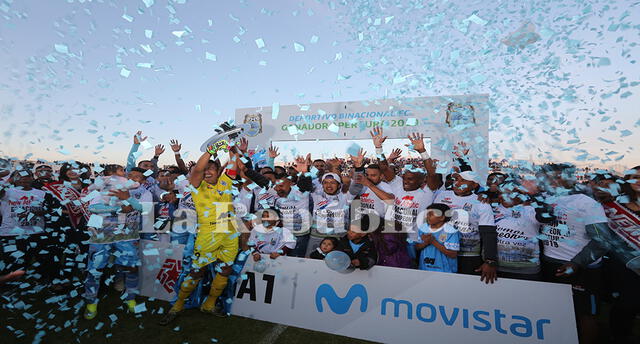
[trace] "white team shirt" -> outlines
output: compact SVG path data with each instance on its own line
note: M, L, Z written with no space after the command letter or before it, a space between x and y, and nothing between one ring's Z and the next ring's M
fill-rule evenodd
M269 208L275 208L275 203L278 198L276 191L272 188L263 188L257 187L252 190L255 197L254 202L254 209L257 210Z
M2 223L0 226L0 236L7 236L30 235L43 232L45 224L44 217L34 215L31 211L43 207L45 192L41 190L35 189L27 191L13 187L7 188L5 194L0 201L0 211L2 215Z
M287 246L290 249L294 249L296 245L296 239L292 233L286 228L275 227L270 229L265 228L262 224L257 224L252 230L248 242L249 246L254 246L257 252L265 254L275 253L283 253L278 251Z
M500 204L495 207L495 222L497 229L498 241L497 245L498 263L498 269L501 271L517 273L526 273L530 274L539 272L540 268L540 249L538 236L542 225L536 218L535 208L527 205L519 205L507 208Z
M313 214L314 224L312 228L312 235L323 237L333 236L334 237L339 237L345 234L348 228L349 222L349 217L350 205L355 196L349 193L342 193L339 189L337 195L329 195L322 191L311 194L314 204Z
M495 226L493 210L490 205L478 201L477 195L473 194L466 196L458 196L451 190L439 192L433 203L442 203L448 205L453 211L452 221L454 226L460 233L460 247L459 256L480 256L481 250L479 226Z
M367 187L363 187L363 188L360 194L360 206L358 210L360 214L366 214L373 213L381 218L385 216L387 209L387 204L382 200L372 191ZM389 184L383 181L376 185L379 189L387 193L393 193Z
M389 184L391 192L394 196L394 202L393 207L389 207L388 213L392 215L394 220L402 225L404 231L407 231L409 241L416 242L419 240L418 228L425 222L426 212L426 208L433 203L433 194L431 190L427 188L423 189L422 188L412 191L404 191L401 177L395 177Z
M555 196L549 196L547 200L553 208L556 219L555 223L545 225L542 230L544 247L544 255L558 260L569 261L573 258L586 246L590 239L586 231L586 226L592 224L609 222L602 206L597 202L588 196L581 194L571 194L573 195Z
M310 193L304 193L297 189L292 188L288 196L278 198L275 202L275 208L281 212L283 225L295 235L298 236L307 234L310 232L311 222L311 214L309 213L310 201Z

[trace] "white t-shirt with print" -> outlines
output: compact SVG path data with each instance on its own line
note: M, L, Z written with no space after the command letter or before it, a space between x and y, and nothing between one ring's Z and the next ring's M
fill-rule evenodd
M359 213L363 214L367 213L368 214L372 213L382 218L385 216L387 209L387 204L376 195L372 190L364 186L359 196L360 206L358 209ZM392 193L391 186L385 182L381 182L375 186L386 193Z
M278 253L283 253L278 251L285 247L290 249L294 249L296 245L296 238L288 229L279 227L268 229L261 224L257 224L252 230L248 242L249 246L255 247L256 251L263 254Z
M402 178L396 176L389 184L391 192L394 196L394 202L393 207L389 207L388 214L392 214L394 221L401 224L403 231L407 232L409 241L414 242L418 241L419 236L418 229L425 221L426 212L426 208L433 203L433 194L431 190L427 188L423 189L421 188L411 191L404 191Z
M433 203L442 203L448 205L453 211L452 217L451 221L460 233L460 247L459 256L480 256L481 250L479 226L495 226L494 215L491 206L478 201L477 195L473 194L466 196L458 196L451 190L447 190L439 193Z
M12 187L5 190L5 194L0 201L0 211L2 215L2 223L0 226L0 236L7 236L30 235L43 232L45 224L44 217L33 214L32 211L43 208L45 192L37 189L26 191L19 188Z
M544 247L543 250L544 255L558 260L569 261L573 258L586 246L590 239L586 231L586 226L592 224L609 222L603 208L598 202L583 194L572 194L561 196L551 196L547 197L547 202L553 207L556 218L556 222L544 226L542 231Z
M288 196L286 197L279 197L275 203L275 208L281 212L283 227L285 227L289 230L296 236L304 235L310 232L312 216L309 211L310 205L310 193L308 192L304 193L299 190L292 188Z
M350 205L355 196L349 193L342 193L339 189L337 195L327 195L324 191L312 193L312 197L314 204L314 210L313 217L314 223L312 227L312 235L319 237L329 237L327 236L339 237L345 234L348 228L349 223Z
M538 236L542 225L536 218L535 208L527 205L520 205L508 208L498 204L495 208L495 223L497 228L498 240L497 250L498 256L498 268L500 271L517 273L532 274L540 271L540 249Z
M266 188L255 187L252 191L255 197L254 200L254 209L257 210L268 208L274 208L275 202L278 197L276 191L272 188L264 189Z

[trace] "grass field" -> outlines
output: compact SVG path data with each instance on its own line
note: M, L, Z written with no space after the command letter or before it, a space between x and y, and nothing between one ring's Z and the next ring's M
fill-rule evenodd
M119 298L119 293L112 289L107 291L99 303L97 317L89 322L81 316L84 310L80 290L63 295L55 295L40 287L31 288L37 281L28 280L20 282L29 284L4 286L0 291L0 302L2 306L0 310L0 343L49 343L194 343L244 343L248 344L273 343L368 343L359 340L238 317L221 318L201 313L197 310L187 310L173 323L166 327L156 324L162 315L157 313L168 311L169 303L162 301L151 301L143 297L138 297L139 303L144 302L147 311L137 314L128 313Z

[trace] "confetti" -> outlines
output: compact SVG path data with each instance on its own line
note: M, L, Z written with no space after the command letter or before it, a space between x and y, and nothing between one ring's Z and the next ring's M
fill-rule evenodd
M125 78L128 78L131 73L131 71L123 67L120 72L120 75Z
M88 227L98 228L102 228L103 224L103 217L98 215L92 214L89 219L88 223L87 224Z
M259 38L255 40L255 42L258 48L261 49L265 47L265 44L262 38Z
M217 57L216 55L209 52L206 52L205 54L205 58L208 60L213 61L217 61Z
M278 118L280 109L280 104L276 102L275 101L272 105L272 119L274 119L274 120Z
M57 52L63 54L68 54L69 52L68 46L67 46L63 44L55 44L54 47Z
M305 47L301 44L296 42L294 42L294 48L295 52L303 52L305 51Z

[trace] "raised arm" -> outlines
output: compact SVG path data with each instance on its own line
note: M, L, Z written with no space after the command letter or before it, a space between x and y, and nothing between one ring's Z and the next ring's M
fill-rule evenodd
M154 175L157 174L158 170L159 170L158 165L159 156L164 153L165 150L164 145L159 144L155 146L153 159L149 160L152 162L153 166L152 171L153 169Z
M383 135L383 129L380 127L374 127L370 133L376 151L376 155L379 160L379 164L382 172L384 176L385 181L389 182L395 178L395 173L386 160L383 149L383 143L386 141L387 137Z
M137 131L133 138L133 144L127 156L127 161L125 171L130 172L132 168L136 166L136 156L135 154L137 151L141 142L147 139L147 137L142 137L142 131Z
M281 154L278 152L278 148L273 146L271 144L268 150L268 154L267 165L273 169L274 167L275 169L275 159Z
M185 173L187 173L188 169L184 161L181 156L180 152L181 148L181 144L176 139L172 139L170 143L171 148L174 153L176 163L179 169Z
M472 167L467 158L470 151L470 149L464 140L460 142L456 146L455 144L453 153L457 160L459 164L460 172L468 171L472 171Z
M214 148L213 146L207 147L207 152L204 152L198 160L193 168L189 179L190 183L193 187L198 188L204 178L204 174L207 167L208 163L212 156L212 152Z
M423 161L423 166L426 172L426 179L427 185L430 189L434 191L439 189L442 184L442 180L440 176L436 173L436 162L429 155L426 151L426 148L424 142L424 135L417 133L413 133L408 136L411 143L411 146L415 151L419 153Z
M354 196L359 196L363 189L363 185L354 181L359 175L363 175L365 171L364 166L364 159L366 152L361 148L356 156L351 155L351 159L354 165L354 172L353 181L349 187L349 193Z
M295 165L296 170L298 173L298 179L297 183L298 189L302 192L312 192L313 188L312 178L306 175L311 164L311 158L309 153L306 158L300 156L295 159L296 164Z

